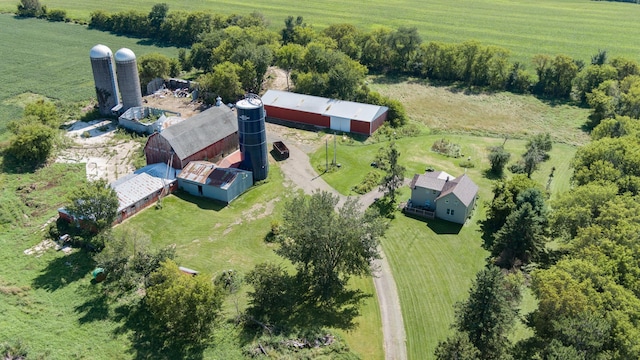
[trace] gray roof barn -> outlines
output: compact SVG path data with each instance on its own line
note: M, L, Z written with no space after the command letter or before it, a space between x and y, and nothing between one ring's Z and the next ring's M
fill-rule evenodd
M237 114L227 106L223 105L210 108L188 119L173 125L161 132L152 134L147 140L144 150L147 164L161 163L170 164L173 168L181 169L191 161L204 160L216 162L237 150L239 145Z
M225 106L216 106L208 109L184 121L174 125L164 130L160 135L168 140L176 154L179 158L183 159L213 144L238 131L238 126L235 113L229 108Z

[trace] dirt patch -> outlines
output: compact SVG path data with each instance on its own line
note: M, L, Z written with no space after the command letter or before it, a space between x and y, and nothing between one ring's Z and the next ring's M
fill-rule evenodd
M171 90L166 89L158 91L154 94L143 97L143 106L161 109L180 113L180 117L186 119L202 111L203 109L203 104L196 101L192 101L190 97L181 97Z
M291 85L291 81L287 82L287 72L277 67L269 67L265 75L265 80L263 88L267 89L280 90L288 90L288 84Z
M114 139L115 125L111 120L95 120L87 123L78 121L74 123L69 127L66 135L73 140L73 145L60 153L55 162L68 163L85 163L87 180L106 179L109 183L136 170L130 162L133 154L138 151L141 145L135 141L118 140Z

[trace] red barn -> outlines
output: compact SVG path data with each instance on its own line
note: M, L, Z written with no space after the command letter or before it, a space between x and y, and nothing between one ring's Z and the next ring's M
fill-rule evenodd
M162 163L169 164L176 169L181 169L191 161L204 160L216 162L238 149L239 145L236 113L225 105L212 107L186 120L171 126L159 133L155 133L149 137L144 149L147 164Z
M268 90L261 98L268 117L286 121L327 128L344 132L350 132L371 135L380 127L387 118L388 108L382 106L339 100L275 90Z

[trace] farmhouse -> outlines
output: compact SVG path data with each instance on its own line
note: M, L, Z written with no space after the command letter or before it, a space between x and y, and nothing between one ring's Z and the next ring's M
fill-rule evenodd
M269 90L261 97L269 120L281 120L294 123L332 129L333 130L371 135L380 127L387 118L388 108L383 106L373 105L325 98L276 90Z
M253 177L252 172L234 168L219 167L210 162L204 161L192 161L183 169L178 176L178 188L196 196L204 197L220 201L228 204L234 199L251 187L253 184Z
M180 169L184 168L190 161L203 160L217 161L238 149L239 145L238 130L238 125L235 113L225 105L212 107L184 121L180 122L165 129L161 132L152 134L148 139L144 149L147 164L161 163L170 164L173 168Z
M410 185L411 191L411 198L404 210L407 212L432 218L434 217L453 222L463 224L470 215L475 205L478 190L478 186L465 174L455 178L443 171L439 171L415 175Z

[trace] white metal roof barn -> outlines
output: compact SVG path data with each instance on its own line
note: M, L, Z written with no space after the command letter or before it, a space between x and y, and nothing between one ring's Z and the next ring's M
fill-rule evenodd
M270 118L319 127L329 128L333 130L371 135L387 119L388 107L333 99L269 89L261 98L269 119Z

